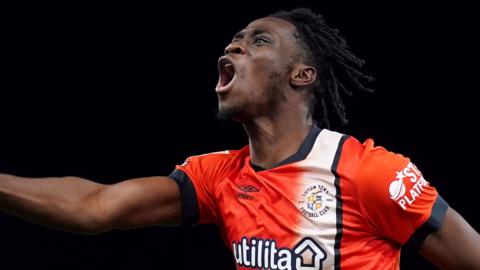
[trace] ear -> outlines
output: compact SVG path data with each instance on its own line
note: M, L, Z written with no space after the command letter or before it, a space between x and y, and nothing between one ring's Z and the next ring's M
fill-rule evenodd
M317 71L316 70L313 66L309 66L302 63L299 63L294 66L292 71L290 75L290 83L294 89L295 88L307 86L311 84L315 81L317 75Z

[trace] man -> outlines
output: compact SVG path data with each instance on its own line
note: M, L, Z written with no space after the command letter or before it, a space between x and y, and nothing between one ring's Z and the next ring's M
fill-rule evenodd
M297 9L256 20L236 34L219 61L219 80L216 90L219 101L219 117L230 117L243 124L249 138L249 145L239 150L219 152L189 158L168 177L152 177L128 180L114 185L103 185L76 177L30 179L6 175L0 175L0 210L44 225L73 232L95 234L118 228L124 229L154 225L210 223L218 224L227 245L232 249L238 269L398 269L401 246L410 241L420 249L420 253L433 263L445 269L480 269L480 237L459 214L449 207L409 159L374 146L372 140L361 143L353 138L327 129L331 114L346 122L341 92L349 94L350 87L367 90L361 83L362 79L370 79L359 71L363 63L348 50L345 41L318 16L305 9Z

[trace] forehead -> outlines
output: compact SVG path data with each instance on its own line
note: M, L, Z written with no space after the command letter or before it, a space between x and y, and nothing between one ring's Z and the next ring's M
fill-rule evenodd
M265 17L253 21L249 24L248 24L246 28L242 30L242 32L259 31L264 31L280 37L281 38L294 38L293 34L297 31L296 30L295 26L291 23L285 20L279 18L271 17Z

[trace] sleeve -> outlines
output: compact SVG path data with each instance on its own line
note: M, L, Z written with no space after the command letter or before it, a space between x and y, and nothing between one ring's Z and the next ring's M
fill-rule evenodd
M217 211L215 199L215 188L219 174L222 168L222 159L217 156L222 154L215 153L198 156L189 157L182 165L177 165L175 170L168 176L177 182L179 187L182 210L183 225L192 225L202 223L217 223ZM228 153L226 150L224 155Z
M363 212L366 217L367 221L380 236L386 237L398 243L403 245L411 238L419 238L412 240L420 244L429 232L437 231L441 227L445 213L448 207L446 203L424 177L418 168L407 158L401 155L390 152L381 147L373 147L373 140L367 140L364 144L365 148L360 166L358 169L356 183Z

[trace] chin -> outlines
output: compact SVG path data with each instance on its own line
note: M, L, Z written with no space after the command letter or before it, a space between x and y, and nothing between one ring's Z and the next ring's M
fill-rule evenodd
M240 106L235 107L219 106L218 110L216 114L216 118L223 121L224 120L233 120L239 122L244 122L242 121L246 118L245 115L245 110Z
M218 109L216 113L216 118L223 121L226 120L234 119L235 117L236 112L235 108L229 108L226 106L219 105Z
M218 110L215 115L217 119L223 121L233 119L232 113L231 115L230 112L226 111Z

